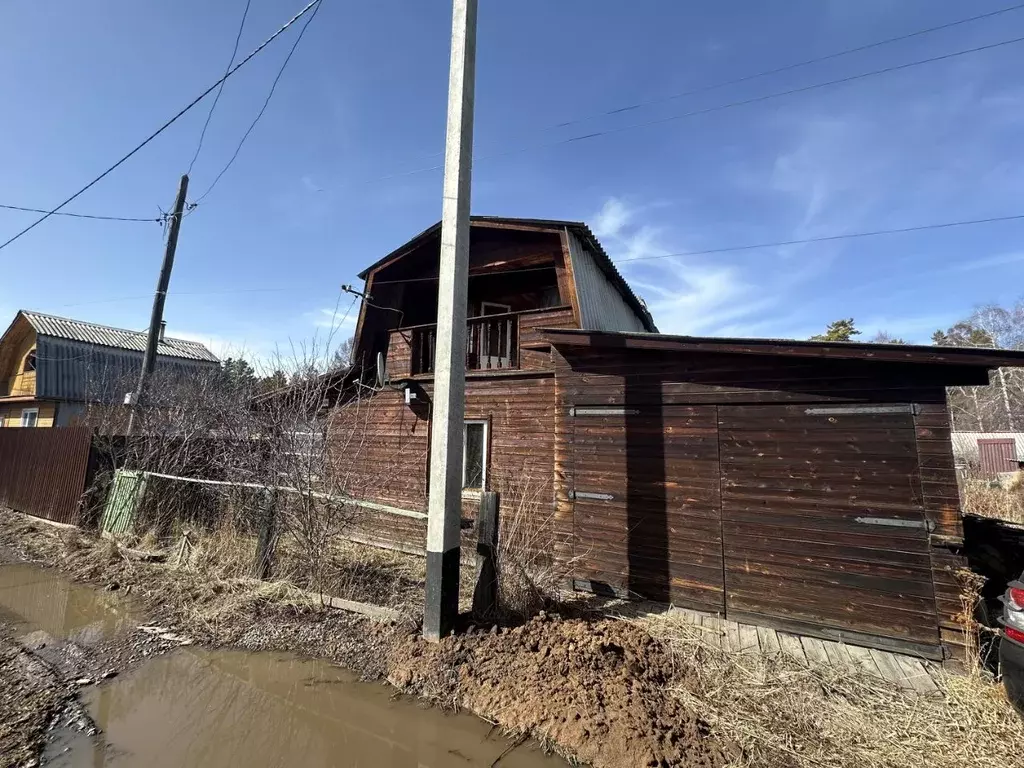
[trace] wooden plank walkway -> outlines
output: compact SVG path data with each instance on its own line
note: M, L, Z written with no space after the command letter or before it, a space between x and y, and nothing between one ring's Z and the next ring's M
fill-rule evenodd
M916 657L782 632L767 627L742 624L714 615L686 609L671 608L672 615L681 616L696 627L701 628L703 637L709 642L727 651L742 653L760 652L770 655L783 653L809 666L823 666L854 669L924 695L939 694L939 689L933 677L939 668L935 663Z

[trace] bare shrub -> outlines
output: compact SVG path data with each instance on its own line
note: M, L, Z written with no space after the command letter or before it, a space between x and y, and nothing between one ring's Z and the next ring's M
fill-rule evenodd
M565 588L578 559L572 551L572 534L558 519L551 497L551 488L540 482L528 471L512 473L500 483L498 562L498 610L510 619L523 620L551 606Z

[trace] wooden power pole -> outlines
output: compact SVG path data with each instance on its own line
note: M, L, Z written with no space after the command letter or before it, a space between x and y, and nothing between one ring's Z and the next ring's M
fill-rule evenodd
M187 174L181 177L174 207L170 216L168 235L163 261L154 298L145 352L138 385L132 399L133 406L129 420L128 432L131 433L136 409L141 403L145 395L145 387L155 368L158 346L160 340L164 306L174 259L185 204L189 178Z
M475 70L477 0L453 0L453 15L441 233L428 510L427 565L423 635L434 642L452 631L458 612L459 588L461 502L463 462L466 332L470 226L470 206Z

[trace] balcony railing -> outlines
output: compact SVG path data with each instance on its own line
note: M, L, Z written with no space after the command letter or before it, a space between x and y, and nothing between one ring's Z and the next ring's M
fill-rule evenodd
M491 370L518 368L518 353L519 319L517 315L472 317L467 321L466 350L466 370ZM411 342L411 373L416 374L433 373L436 348L436 325L412 329Z

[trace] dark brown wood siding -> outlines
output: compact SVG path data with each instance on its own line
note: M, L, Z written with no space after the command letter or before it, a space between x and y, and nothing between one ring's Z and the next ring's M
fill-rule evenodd
M596 572L579 551L618 553L618 572L602 572L605 581L630 584L629 550L660 552L670 561L655 570L668 575L704 566L708 550L687 561L686 548L674 548L671 531L658 543L655 530L630 525L629 508L595 514L599 500L573 501L569 494L589 482L593 437L569 408L622 407L642 414L653 408L662 414L663 450L673 455L672 408L701 406L715 412L720 462L720 504L726 614L763 618L813 631L923 649L952 644L956 546L962 536L943 387L950 370L920 364L790 358L783 356L603 349L562 345L554 352L559 402L555 468L567 487L556 491L559 518L573 522L579 578L590 579ZM808 414L808 409L845 405L891 405L890 413ZM680 514L679 502L667 494L655 501L654 517L661 522ZM651 448L644 439L627 441L623 422L616 448L627 454L637 444L637 468ZM722 576L708 569L698 585L707 595L722 589ZM714 543L702 524L696 523L697 540ZM701 486L704 491L710 520L716 497ZM605 477L602 487L614 496L616 481ZM628 539L638 533L644 540L632 545ZM636 519L653 514L640 507ZM875 525L871 518L882 518L891 524ZM668 596L685 605L685 596Z
M897 413L871 413L869 405L824 407L758 405L719 407L722 462L722 508L728 614L816 625L936 646L938 640L935 602L912 409ZM849 413L860 407L870 412Z
M606 408L582 409L573 418L575 576L612 590L714 612L723 611L723 571L721 531L718 432L715 406L672 406L664 408L628 408L609 413Z

